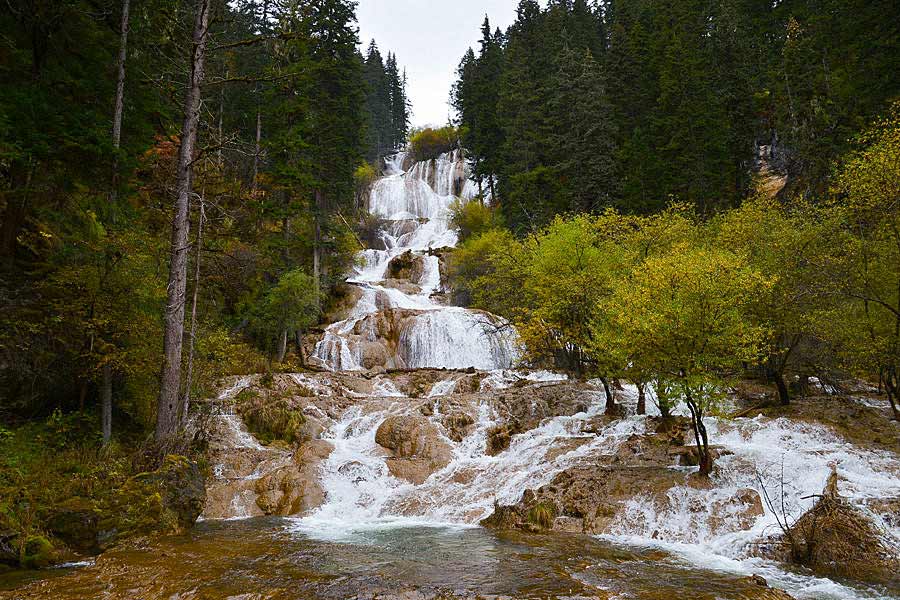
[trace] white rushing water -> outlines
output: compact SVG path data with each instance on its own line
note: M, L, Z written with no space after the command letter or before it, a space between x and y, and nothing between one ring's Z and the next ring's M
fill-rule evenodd
M599 392L591 394L592 401L586 412L547 419L538 427L514 438L509 449L495 456L485 454L489 430L498 423L497 416L486 400L477 405L473 431L457 444L449 438L443 424L442 401L457 385L457 375L435 383L428 396L434 399L434 413L429 418L452 449L452 461L418 486L392 476L385 461L385 451L374 441L378 427L391 415L418 414L410 411L416 406L385 378L374 383L375 392L385 400L354 406L323 436L336 447L322 467L322 479L327 495L326 504L311 515L296 522L296 530L327 539L355 540L358 533L374 528L415 525L472 526L493 512L495 502L510 504L517 502L525 489L539 487L550 482L555 475L590 453L614 453L618 443L644 430L643 418L617 420L597 436L583 434L583 428L593 417L602 414L605 400ZM553 381L561 378L545 373L523 375L508 371L495 371L481 383L489 389L500 389L520 381Z
M477 407L473 430L459 442L451 442L443 425L447 398L456 389L461 375L449 374L427 393L434 410L429 418L452 449L452 461L418 486L393 477L387 467L385 450L374 441L377 428L389 415L418 414L418 403L407 398L386 378L377 380L373 387L378 398L350 408L325 435L336 449L321 468L327 503L314 513L293 523L293 530L321 539L365 543L371 530L412 526L469 527L493 513L494 503L515 504L524 490L540 488L566 468L602 455L614 453L621 442L645 431L646 416L614 420L597 431L595 416L602 414L605 399L598 386L585 413L546 419L536 428L513 437L509 449L493 457L486 454L488 432L499 420L486 398ZM774 562L754 557L754 545L776 531L775 514L768 508L747 527L746 516L730 501L746 489L764 491L780 502L782 479L785 483L786 512L793 520L811 506L815 498L799 499L821 491L833 467L839 472L841 495L862 507L869 498L900 497L900 466L894 453L855 448L823 426L762 417L753 419L706 420L712 440L730 453L720 458L709 490L682 485L672 488L661 502L637 497L623 508L605 539L623 545L664 549L683 564L741 575L759 574L800 599L837 599L891 598L878 592L788 570ZM527 382L548 384L565 378L546 372L521 373L497 370L482 378L481 391L498 390ZM900 529L871 514L885 528L885 541L900 549ZM618 395L626 403L634 401L635 389L628 387ZM591 422L590 435L583 432Z
M346 319L329 326L313 353L313 359L336 372L365 370L364 346L380 342L375 322L379 311L390 309L412 311L402 323L397 349L390 349L386 368L418 368L431 367L493 369L510 368L517 358L516 335L498 319L485 314L442 305L432 298L441 288L440 259L430 251L455 246L458 240L457 233L450 226L450 207L454 201L467 202L475 196L474 184L470 181L462 152L456 150L435 160L416 163L407 171L402 170L408 155L400 153L386 159L385 175L375 183L369 197L369 212L383 219L386 225L380 233L381 248L364 250L360 255L360 265L348 282L361 288L362 295ZM424 262L419 281L410 282L419 289L404 291L385 284L390 260L410 252Z

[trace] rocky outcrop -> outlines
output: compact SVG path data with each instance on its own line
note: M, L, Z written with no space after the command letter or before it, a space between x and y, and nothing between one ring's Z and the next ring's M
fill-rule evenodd
M840 496L837 489L838 477L834 471L818 501L789 528L766 545L765 549L770 556L784 561L804 566L825 577L845 577L866 581L896 585L900 584L900 560L895 549L886 544L885 534L866 513L851 504Z
M425 263L423 257L412 253L412 251L408 251L395 257L389 262L386 273L386 278L396 280L405 280L411 283L419 283L423 277Z
M73 550L82 554L93 554L101 550L100 542L98 538L99 524L103 514L89 499L73 497L54 508L47 520L46 528L55 538L60 540Z
M631 499L638 498L662 506L666 505L668 492L676 486L705 487L709 485L705 479L671 468L679 458L672 452L682 447L688 423L685 419L669 420L657 419L655 428L644 434L635 434L620 443L613 453L592 458L562 471L547 485L535 490L526 490L518 503L511 506L496 506L494 513L482 522L484 526L495 529L554 530L597 534L607 532ZM693 507L697 511L728 515L728 527L750 528L757 517L763 514L762 502L755 490L747 489L726 500L718 500L720 506L708 507L704 505ZM567 452L585 443L590 439L570 438L560 447L548 447L548 454ZM597 417L595 427L602 427L602 421L611 422L613 417ZM713 532L727 525L723 522L708 524Z
M376 432L376 443L393 453L386 461L389 469L394 476L420 485L433 473L448 465L451 459L452 449L448 443L442 439L438 430L428 419L418 416L390 416L381 424Z
M257 479L253 489L257 493L256 504L264 515L292 516L306 514L322 505L326 496L319 479L319 464L328 457L333 450L332 444L322 440L314 440L300 446L294 453L289 463Z
M193 462L182 456L168 455L157 470L132 477L123 487L115 502L121 511L118 527L138 533L154 531L159 532L182 532L191 528L202 512L206 498L205 479L197 463Z

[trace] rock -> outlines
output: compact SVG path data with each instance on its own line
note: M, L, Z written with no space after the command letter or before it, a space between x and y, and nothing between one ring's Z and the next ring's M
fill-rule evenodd
M491 427L487 433L487 445L485 453L490 456L495 456L508 449L511 442L511 432L508 425L502 424Z
M757 574L741 579L741 583L747 586L748 590L740 595L740 599L751 600L794 600L790 594L781 590L769 587L767 581L762 577Z
M443 417L442 424L447 431L449 438L456 442L460 442L472 432L474 428L475 420L472 416L467 413L459 412L454 412Z
M592 441L594 438L589 435L584 437L570 438L559 438L553 441L547 450L544 456L544 460L550 462L554 461L559 457L569 453Z
M46 530L74 551L84 554L92 554L100 551L99 536L100 513L91 501L83 498L70 498L54 508L48 517L46 523Z
M756 490L745 488L737 491L733 497L713 501L707 512L711 515L709 525L710 532L716 535L737 529L742 530L747 530L751 528L758 518L764 514L762 499Z
M837 487L838 477L835 470L830 477L820 498L813 507L798 519L774 547L790 549L786 553L773 550L774 557L804 566L823 576L830 577L844 577L891 585L900 585L900 557L885 543L882 531L866 514L839 496Z
M669 450L670 455L677 457L677 464L680 466L699 466L699 454L696 445L688 445L674 447ZM713 464L721 456L729 455L730 451L720 446L709 446L709 454Z
M424 273L424 258L420 256L413 254L411 250L395 257L389 262L386 273L386 279L405 280L411 283L418 283L421 279Z
M106 516L100 523L99 541L101 548L126 535L139 535L151 533L181 533L191 528L203 510L206 499L205 480L197 464L182 456L168 455L156 471L139 474L129 479L119 491L112 503L104 512Z
M30 535L25 541L23 557L21 562L21 566L31 569L45 568L53 564L56 558L56 551L53 545L47 538L39 535Z
M392 451L392 456L387 459L388 468L394 476L420 485L433 473L449 464L451 460L452 449L449 444L442 439L437 429L432 423L422 416L407 415L389 417L381 424L376 432L376 443L387 449Z
M407 295L417 295L422 292L422 288L419 286L405 279L385 279L379 284L384 287L398 290Z
M301 445L296 451L288 464L258 479L253 489L258 495L255 503L265 515L288 516L306 514L322 505L326 497L319 478L319 466L331 453L334 448L332 444L323 440L315 440Z

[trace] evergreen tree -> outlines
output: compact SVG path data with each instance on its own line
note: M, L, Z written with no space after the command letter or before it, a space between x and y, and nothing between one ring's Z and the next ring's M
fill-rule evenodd
M390 101L389 110L390 116L389 127L391 150L397 150L404 145L408 137L410 117L409 112L409 105L406 95L404 78L401 74L394 54L389 54L385 67L386 80Z
M556 168L568 191L564 212L591 212L614 205L620 196L620 175L618 171L617 127L614 110L607 91L606 76L602 67L587 49L579 59L570 49L565 49L559 59L560 68L553 82L553 100L551 106L556 132L549 140L549 146L556 157Z
M387 79L387 73L383 58L374 40L371 40L365 59L365 79L367 86L366 106L368 113L369 121L367 131L367 159L372 162L393 148L391 97L390 83Z

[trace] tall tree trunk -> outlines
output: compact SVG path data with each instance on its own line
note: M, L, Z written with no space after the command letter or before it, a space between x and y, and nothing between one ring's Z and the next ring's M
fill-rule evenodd
M183 342L189 223L189 210L192 180L192 166L197 140L200 115L201 88L205 70L205 54L209 23L211 0L197 0L196 17L193 37L190 79L184 105L184 120L181 143L178 157L175 211L172 230L170 269L167 288L167 301L165 313L164 352L161 381L157 410L156 438L161 441L174 435L177 429L181 379L181 369Z
M262 105L259 99L260 89L258 83L254 91L257 97L256 124L255 149L253 161L251 187L251 191L255 192L257 189L257 182L259 171L259 164L261 152L262 124ZM263 4L262 19L262 33L265 34L268 15L269 0L265 0Z
M251 189L252 192L256 192L258 184L259 167L259 163L261 151L262 123L262 116L261 107L257 105L255 147L252 170Z
M784 380L783 370L777 367L785 361L777 361L774 357L770 356L766 368L766 375L768 380L775 384L781 406L786 406L790 404L790 396L788 388Z
M127 46L128 40L130 12L130 0L123 0L120 33L120 44L117 62L117 83L112 133L112 140L114 151L112 181L110 193L110 203L114 205L118 199L119 175L119 150L121 146L121 137L124 108L124 95L126 75Z
M198 220L198 229L196 239L195 270L195 279L192 297L191 325L189 335L189 348L186 380L180 416L181 425L185 425L188 419L193 372L195 342L196 338L196 329L198 294L200 286L201 261L202 253L203 228L205 221L205 193L201 193Z
M321 227L320 222L324 201L322 192L316 189L315 196L315 218L314 245L313 267L314 275L314 284L316 291L316 303L318 308L320 308L319 292L321 291Z
M278 360L279 363L283 363L284 359L286 355L288 338L288 330L284 329L282 332L280 341L279 345Z
M685 396L685 400L691 412L692 428L695 438L696 447L698 455L699 474L703 476L708 476L712 471L712 458L709 449L708 434L703 421L703 412L699 405L695 403L689 391Z
M781 373L776 372L774 375L774 380L778 393L780 404L787 407L790 403L790 396L789 391L783 376Z
M618 414L618 407L615 402L615 397L607 378L601 377L600 379L604 388L606 399L605 414L610 415Z
M299 329L295 333L295 341L297 352L298 358L299 356L301 366L306 366L304 349L303 348L303 334Z
M81 381L79 392L79 411L82 415L85 410L85 403L88 390L88 383L86 379Z
M224 107L225 87L223 84L220 88L219 109L217 129L218 140L217 143L217 162L220 170L224 168L224 156L223 152L224 140ZM226 71L226 80L229 75Z
M885 389L891 407L894 420L900 421L900 407L897 406L900 404L900 390L898 384L899 377L896 368L892 368L887 370L886 376L884 378Z
M0 219L0 255L11 265L14 259L17 246L19 231L25 223L27 214L28 198L35 169L34 159L29 158L28 163L20 168L11 168L11 187L6 194L6 206Z
M640 415L646 415L646 386L642 381L637 384L638 393L637 414Z
M102 384L101 388L102 404L102 433L103 445L106 446L111 442L112 422L112 366L108 363L102 367Z

